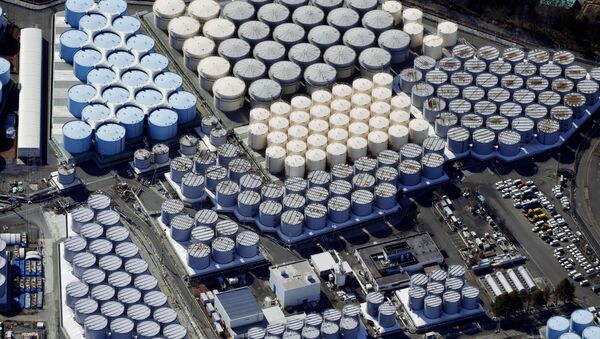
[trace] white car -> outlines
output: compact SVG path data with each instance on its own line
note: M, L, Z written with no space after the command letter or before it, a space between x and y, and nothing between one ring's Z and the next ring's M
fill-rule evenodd
M534 227L530 230L535 233L536 233L540 231L540 228L538 227Z
M556 240L552 240L550 243L551 246L559 246L560 244L560 242L559 241L555 239Z

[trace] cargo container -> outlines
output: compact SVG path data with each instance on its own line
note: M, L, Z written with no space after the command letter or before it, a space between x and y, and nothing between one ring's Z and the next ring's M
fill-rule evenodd
M26 309L30 309L31 307L31 294L29 293L25 293L24 308Z
M41 309L43 308L43 291L39 291L38 293L37 291L37 295L36 308Z

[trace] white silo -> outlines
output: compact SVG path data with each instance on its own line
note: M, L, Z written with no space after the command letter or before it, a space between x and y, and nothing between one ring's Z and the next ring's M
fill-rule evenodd
M171 20L176 18L184 14L186 8L186 4L181 0L160 0L154 2L153 7L154 16L155 20L154 22L157 27L165 32L168 28L168 25Z
M428 35L423 38L423 55L429 56L436 60L440 59L443 55L442 50L445 43L443 38L440 35Z
M244 97L246 89L245 83L241 80L237 78L228 76L217 79L213 84L212 89L214 96L214 104L217 109L224 112L231 112L236 111L242 108L244 104Z
M426 120L422 119L414 119L409 122L409 134L411 142L419 144L422 144L429 134L429 124Z

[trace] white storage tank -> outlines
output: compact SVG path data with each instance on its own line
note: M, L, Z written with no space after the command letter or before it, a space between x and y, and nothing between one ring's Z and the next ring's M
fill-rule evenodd
M200 29L200 22L194 18L187 16L181 16L170 20L168 26L169 44L171 48L182 52L184 41L197 35Z
M375 44L376 38L375 34L369 30L365 28L360 27L356 27L350 29L345 32L342 38L343 44L353 49L360 54L364 50L371 47Z
M246 2L240 1L241 2L233 1L235 2L230 2L225 5L222 10L222 16L227 19L234 23L237 28L244 23L254 19L255 17L255 11L254 7L250 4Z
M446 138L448 133L449 129L457 125L458 120L455 114L448 112L441 112L436 118L434 122L435 129L435 133L438 137L442 138Z
M205 37L201 36L195 36L185 40L182 46L182 49L184 57L184 62L187 68L195 72L197 71L199 62L203 59L209 56L213 55L216 49L216 44L211 40Z
M371 10L362 16L362 26L372 31L378 35L390 29L394 26L394 17L389 13L383 10Z
M218 55L224 58L232 65L243 59L250 57L251 51L251 47L249 43L244 40L237 38L230 38L220 43L218 47Z
M244 106L244 96L246 87L243 81L237 78L229 76L221 78L215 81L213 85L214 103L216 108L224 112L232 112L238 110Z
M217 56L209 56L202 59L198 64L197 70L199 75L199 83L202 88L207 91L211 92L213 88L215 81L224 77L230 72L231 66L229 62L225 59L221 57Z
M288 95L293 94L297 92L300 86L300 80L302 73L301 67L292 62L288 61L280 61L273 64L269 69L269 78L279 83L282 89L281 92L282 95Z
M376 47L370 47L372 48L367 48L360 52L358 59L358 62L361 67L361 73L363 76L367 76L371 78L375 74L379 72L388 72L390 68L391 64L391 54L384 49Z
M106 156L110 156L119 154L123 152L125 148L125 137L126 131L124 127L120 125L112 123L108 123L101 126L96 130L95 137L95 141L96 151L101 155Z
M220 18L216 18L210 20L203 25L202 30L202 34L208 38L216 42L217 44L233 36L235 31L235 25L230 21L226 19Z
M210 20L218 17L221 9L220 5L216 2L211 0L197 0L190 2L187 8L187 14L199 21L200 23L204 23Z
M600 327L596 326L590 326L583 330L581 338L584 339L591 339L595 338L600 337Z
M304 72L304 78L307 92L310 94L318 90L325 89L330 89L336 80L337 74L336 69L328 64L322 63L314 63L306 68Z
M306 31L299 25L291 23L285 23L276 27L273 31L273 40L283 45L288 49L297 44L303 42L306 34Z

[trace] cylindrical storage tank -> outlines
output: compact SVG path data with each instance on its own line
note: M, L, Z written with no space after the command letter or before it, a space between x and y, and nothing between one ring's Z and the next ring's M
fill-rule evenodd
M111 320L110 324L111 338L120 339L125 339L133 337L134 323L130 318L120 317L122 318L118 318Z
M377 181L377 183L390 183L395 185L396 184L398 179L399 173L397 169L397 163L394 167L384 166L385 167L380 167L378 168L375 176Z
M289 210L282 213L281 218L281 232L285 235L289 237L296 237L302 234L303 230L304 221L304 217L302 213L295 210Z
M256 233L248 231L244 231L237 234L236 239L236 251L239 256L246 258L252 258L259 254L258 249L259 237Z
M486 155L492 153L494 150L494 145L496 140L496 136L494 132L488 129L483 128L477 130L473 132L473 151L481 155Z
M124 127L120 125L112 123L108 123L99 127L96 131L95 136L95 140L96 150L100 155L107 156L115 155L123 152L125 148L125 137L126 131Z
M277 100L281 97L282 91L282 86L274 80L268 79L260 79L255 81L249 86L248 93L250 98L250 102L252 107L268 107L272 102ZM243 103L243 96L241 98L241 99Z
M582 334L583 330L592 325L594 320L594 315L589 311L584 309L575 310L571 315L570 324L570 330L580 335Z
M76 254L83 251L86 248L87 244L86 240L82 237L78 236L71 236L65 240L64 245L65 249L63 255L64 259L70 262L72 262L75 255Z
M459 44L452 48L452 56L462 61L463 62L474 57L475 55L475 49L472 47L468 45L463 44Z
M88 223L84 225L80 228L80 230L79 235L85 238L86 240L91 241L98 238L103 235L104 231L104 229L101 225L94 223Z
M102 304L100 311L101 315L105 317L110 320L123 316L125 312L125 306L121 302L112 300L114 301L109 301ZM104 338L106 337L101 337Z
M331 181L340 180L350 181L353 175L353 169L350 165L343 163L345 164L340 164L336 165L331 168Z
M88 197L87 202L88 207L92 209L95 213L109 209L111 201L109 196L106 195L102 193L93 193Z
M459 278L453 277L449 277L446 281L446 290L461 292L464 285L464 281Z
M327 213L328 217L332 222L341 223L346 222L350 217L350 211L351 205L350 201L346 198L342 197L333 197L327 201Z
M153 319L157 322L163 327L164 332L166 328L169 324L173 324L177 319L177 315L176 311L171 308L167 306L156 309L153 313ZM177 338L181 338L183 337L179 337Z
M498 149L499 153L505 156L514 156L518 154L520 150L521 139L521 135L517 132L512 130L506 130L499 133L498 138Z
M269 77L273 80L280 84L281 88L281 95L288 95L296 93L298 91L300 84L300 80L302 73L301 67L292 62L288 61L280 61L273 64L269 69Z
M430 295L424 298L424 316L430 319L436 319L440 317L442 312L442 300L443 299L438 296Z
M213 88L215 81L224 77L228 74L231 68L231 64L225 59L221 57L217 56L209 56L202 59L198 64L197 70L199 75L199 81L200 87L209 92L211 92Z
M371 31L365 28L360 27L356 27L348 30L344 33L342 40L343 44L351 48L360 54L361 52L370 47L374 46L376 39L376 35Z
M289 49L288 56L289 60L300 66L303 69L305 69L311 65L320 61L321 59L321 52L318 47L307 43L300 43L293 46Z
M555 64L559 65L563 70L567 68L569 66L575 61L575 57L572 52L564 50L562 50L555 52L552 56L552 62Z
M469 310L475 309L479 307L479 289L476 287L466 285L468 286L463 287L461 292L462 296L462 308Z
M91 0L69 0L65 2L65 20L68 25L74 28L78 28L80 19L89 11L92 10L95 5L95 2Z
M195 173L189 172L184 174L181 180L181 190L183 195L188 198L192 199L196 199L202 197L204 193L205 185L205 180L204 176Z
M500 52L499 51L496 47L490 46L481 46L477 51L477 59L482 60L488 65L492 62L498 60L500 56Z
M382 210L386 210L391 208L396 205L396 200L395 198L397 193L397 189L395 184L387 183L381 183L376 186L374 190L375 196L375 205Z
M555 120L559 122L559 128L561 132L565 132L569 130L572 126L573 115L573 111L570 107L564 106L554 106L550 111L550 117Z
M357 190L362 189L367 190L371 192L373 192L376 181L375 177L369 173L363 172L362 173L358 173L353 177L352 182L354 190Z
M288 49L297 44L303 42L305 37L306 31L300 26L296 24L290 23L285 23L276 27L273 32L273 40L283 45Z
M205 0L201 1L192 1L188 6L187 11L188 15L189 15L197 20L201 23L204 23L210 20L218 17L221 9L220 5L216 2L211 0L206 1Z
M414 160L402 160L399 166L400 180L401 184L407 186L413 186L419 183L421 179L421 166L419 162Z
M216 45L212 40L202 36L195 36L185 40L182 46L182 49L184 58L184 62L187 68L195 72L197 71L199 62L204 58L205 58L215 53Z
M443 38L437 35L428 35L423 38L423 54L437 60L443 57L442 49L444 43Z
M228 76L219 79L214 82L213 89L215 107L219 110L225 112L231 112L236 111L242 108L244 104L244 97L246 85L243 81L237 78Z
M181 51L185 40L194 36L198 35L201 26L199 22L194 18L187 16L181 16L171 20L168 25L169 44L171 48L176 50Z
M221 237L216 237L212 242L212 259L217 263L221 264L225 264L229 263L234 260L235 252L235 241L229 238Z
M540 66L547 63L550 59L550 55L548 51L540 49L533 49L527 53L527 58L528 62L535 65L539 67Z
M231 220L220 220L215 227L215 232L217 237L226 237L235 240L236 235L239 229L239 227L237 223Z
M394 17L389 13L383 10L372 10L364 14L362 18L362 26L372 31L378 35L390 29L394 26Z
M178 124L184 124L188 123L192 121L196 118L196 97L192 93L185 91L177 91L168 96L168 102L172 109L177 113L178 119Z
M170 173L171 179L175 182L180 184L184 175L192 170L193 166L192 160L188 158L184 157L177 157L171 161L170 166Z
M171 231L171 237L178 242L182 242L189 241L194 221L192 218L187 215L177 215L172 218L170 225Z
M187 156L194 156L197 150L199 139L195 136L190 134L186 134L179 138L180 152L182 155Z
M378 311L378 319L379 325L384 328L388 328L396 325L395 315L396 317L396 307L388 302L384 302L379 306Z
M336 79L337 74L336 69L331 66L327 64L323 63L314 63L306 68L304 72L304 76L305 84L307 91L310 94L318 90L325 89L330 89L334 83Z
M410 276L410 286L413 287L420 287L425 288L429 280L427 276L421 273L416 273Z
M424 301L426 294L426 290L422 287L415 286L411 286L408 291L409 297L409 306L410 310L414 311L418 311L423 310L424 306Z
M412 90L415 85L420 82L423 77L422 72L416 69L412 68L408 68L401 71L400 76L400 88L404 93L408 94L412 94Z
M161 205L161 221L166 225L170 225L171 219L177 215L182 213L184 209L184 205L182 201L177 199L166 199Z
M203 25L201 34L214 41L218 44L223 41L229 38L233 37L235 30L235 25L230 21L226 19L220 18L216 18L208 21Z
M217 184L216 189L216 200L219 205L225 207L231 207L236 206L237 201L237 197L240 191L238 184L232 181L226 180L227 181L222 181Z
M127 105L119 108L116 112L116 117L119 124L125 128L125 137L129 139L141 137L144 131L144 120L145 116L143 110L136 106L131 105Z
M345 338L357 338L358 334L359 327L357 326L359 325L358 320L352 317L348 317L344 316L340 321L340 325L339 323L340 328L341 336Z
M80 50L88 41L89 37L87 33L83 31L75 29L71 29L64 32L60 35L60 47L59 54L62 59L69 64L73 64L73 58L76 52ZM2 77L1 81L2 85L6 85L10 77L10 63L5 59L1 59L5 61L1 62L8 65L8 72L2 72ZM7 79L5 74L8 74L8 79Z
M586 105L587 98L583 94L579 93L569 93L564 96L563 100L564 104L567 108L571 109L573 113L573 118L578 119L582 117L585 113L584 105ZM556 110L555 106L552 110Z
M267 333L265 328L259 327L252 327L248 330L247 335L248 339L263 339L266 337Z
M257 13L257 19L262 22L274 29L278 26L290 20L290 10L285 6L281 4L275 3L268 3L258 8Z
M230 38L220 43L218 47L218 55L225 59L232 65L243 59L250 57L251 47L249 43L244 40L237 38Z
M431 271L429 277L431 282L437 282L443 284L444 284L447 277L447 272L441 269L433 269L435 270Z
M497 115L489 117L486 120L486 124L485 124L487 128L488 129L492 131L496 134L508 128L510 124L510 122L507 118L500 116Z
M413 85L411 89L411 101L413 105L418 108L423 108L424 103L433 95L435 91L434 87L430 84L424 82L420 82Z
M91 85L87 84L78 84L69 88L68 95L67 108L71 114L77 118L82 118L82 112L90 102L98 96L98 92L96 88Z
M79 207L72 211L70 214L71 229L76 233L79 233L82 226L93 221L94 217L94 211L87 207ZM110 204L110 199L109 202Z
M223 8L221 13L223 17L234 23L237 28L244 23L254 19L255 17L255 10L253 6L249 3L245 2L228 2Z
M373 317L378 317L379 307L384 303L385 299L385 298L382 293L378 292L369 292L366 297L367 304L366 306L366 310L369 315Z
M160 108L155 110L149 115L148 120L148 135L151 139L161 141L167 140L171 139L175 137L177 133L177 128L178 116L176 112L170 109L164 108Z
M322 187L313 187L308 189L305 196L306 196L307 202L308 204L312 203L325 204L327 200L329 197L329 193L327 189Z
M89 48L83 48L76 52L73 58L73 71L76 78L85 83L87 80L87 76L91 70L99 64L103 58L102 53L95 49Z
M333 197L340 196L345 198L349 198L352 191L352 185L350 182L343 180L334 180L329 187L330 196Z
M87 317L97 312L98 308L98 304L95 300L88 298L83 298L75 302L74 312L75 314L75 319L78 324L83 325Z
M458 120L455 114L447 112L442 112L434 121L435 130L435 134L439 137L446 138L448 133L449 129L457 125Z
M449 314L455 314L459 312L460 312L461 298L461 296L459 292L455 291L446 291L443 295L443 307L444 313Z
M421 159L421 164L423 176L428 179L437 179L443 176L444 172L443 167L444 162L444 158L442 155L435 153L426 153Z
M544 145L552 145L558 142L560 134L560 124L558 121L546 118L544 118L537 123L537 141Z
M160 29L164 31L168 30L168 25L171 20L184 14L186 8L186 4L181 0L160 0L155 2L153 6L154 18L154 24Z
M327 48L323 55L324 62L335 68L337 73L337 78L338 80L350 78L354 73L354 65L357 57L356 52L349 47L341 45L335 45Z
M387 150L380 153L377 158L378 166L379 168L386 167L397 167L398 163L399 163L400 157L398 153L392 150Z
M597 81L591 80L581 80L577 85L577 92L583 94L586 99L586 105L590 106L595 104L598 100L598 96L596 94L599 90L600 86ZM569 96L565 95L565 100Z
M237 199L238 201L237 205L238 209L238 213L244 216L249 217L253 217L257 215L259 211L260 198L260 194L254 191L248 191L244 190L239 194Z
M272 200L268 200L262 202L259 207L259 219L261 223L265 226L270 227L275 227L279 226L283 209L281 203Z
M423 154L432 153L436 153L443 156L444 152L446 143L445 140L439 137L431 136L433 137L428 137L424 140L422 145L423 149Z
M371 77L378 72L388 72L390 68L391 64L391 54L384 49L376 47L370 47L372 48L367 48L360 52L360 54L358 58L358 62L361 67L361 75Z
M354 10L349 8L341 7L340 8L336 8L329 12L327 16L327 24L342 33L344 33L348 30L359 25L360 19L360 15Z
M326 225L327 214L328 210L324 205L318 204L307 204L304 210L304 218L306 227L310 229L316 230L324 228Z
M519 76L525 80L526 80L535 75L538 71L537 66L527 62L519 62L521 63L517 63L514 67L514 73L518 76Z
M443 47L451 47L457 44L458 30L458 26L456 23L448 21L444 21L437 24L437 35L441 37L443 42Z
M207 268L210 264L210 248L207 244L203 243L194 243L188 247L187 252L187 262L188 266L196 270L202 270Z
M68 283L66 287L66 303L69 308L74 309L75 307L75 303L79 300L86 297L88 294L90 289L86 284L77 280L75 280Z
M414 22L408 22L410 23L405 23L403 27L403 31L409 36L410 40L410 48L416 49L422 46L423 42L423 38L424 28L422 24Z
M86 318L84 322L84 330L85 338L94 339L104 339L108 332L108 322L107 318L101 315L94 314L96 315L91 315Z
M426 120L422 119L414 119L409 122L409 135L411 143L421 144L425 141L429 134L429 124Z
M209 228L212 229L215 227L218 220L218 216L217 213L211 210L207 209L202 209L197 212L194 217L196 226L204 226Z
M560 316L551 316L546 323L546 331L545 336L549 339L557 339L563 334L569 332L569 328L570 324L568 319L564 317Z
M591 339L600 337L600 327L596 326L589 326L583 330L581 338L584 339Z
M354 191L351 195L352 213L358 216L366 216L372 213L373 209L374 195L373 193L363 189L359 189Z

